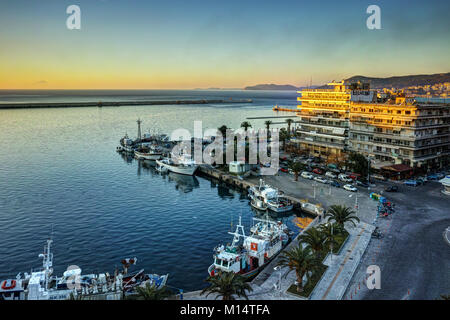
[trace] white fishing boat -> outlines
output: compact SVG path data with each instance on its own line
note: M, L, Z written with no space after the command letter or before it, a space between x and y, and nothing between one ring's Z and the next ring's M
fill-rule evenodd
M37 270L32 270L30 274L25 272L23 276L20 272L15 279L9 279L0 281L0 300L65 300L81 296L82 299L111 300L118 300L122 299L123 294L129 294L133 293L136 287L149 283L159 287L165 286L169 274L161 276L154 274L145 274L143 270L132 274L128 274L128 268L131 264L135 264L137 260L136 258L121 260L124 265L124 271L120 272L116 271L113 277L108 272L97 274L91 274L83 275L81 269L75 266L69 268L64 272L62 277L53 276L53 254L51 251L52 240L47 240L47 246L44 247L44 252L38 256L43 259L43 267Z
M157 165L162 169L163 167L172 172L187 175L194 175L194 174L198 167L188 154L183 154L175 159L171 158L164 158L160 160L156 160Z
M134 152L134 144L133 140L129 138L127 134L122 138L120 140L120 146L122 149L122 151L131 153ZM116 149L117 151L117 148Z
M151 145L153 146L148 147L144 146L139 147L138 149L134 150L134 154L136 158L136 159L153 160L159 160L163 155L162 149L160 147Z
M264 202L266 208L273 211L277 213L281 213L291 211L293 208L293 202L287 198L281 195L278 190L264 183L261 178L259 186L252 186L249 190L249 196L251 200L251 205L257 209L260 209L256 206L263 207L260 201Z
M266 219L262 219L252 218L255 223L250 230L250 235L246 237L244 229L241 223L241 218L239 218L239 222L234 233L229 233L234 236L231 245L220 245L214 249L214 263L208 269L209 276L214 276L219 272L232 272L240 274L247 279L251 279L279 253L289 242L290 238L287 227L280 221L275 221L269 220L267 216Z
M265 199L260 196L255 196L251 198L250 205L256 209L258 210L265 211L267 210L268 206L265 202L264 200Z
M285 197L277 195L275 198L267 199L266 202L269 210L271 210L277 213L282 213L290 211L293 209L293 202Z

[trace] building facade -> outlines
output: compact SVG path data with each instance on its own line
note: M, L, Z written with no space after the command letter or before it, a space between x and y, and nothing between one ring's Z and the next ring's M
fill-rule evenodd
M414 168L440 168L449 164L450 152L450 104L436 103L417 103L414 99L406 98L402 91L398 92L383 92L379 93L370 89L368 84L354 83L346 83L342 81L329 83L330 89L306 89L301 92L298 116L296 138L290 140L299 150L310 155L317 156L337 162L341 162L349 151L360 153L373 160L372 165L379 166L393 164L405 164Z
M302 104L298 106L298 118L297 137L291 140L298 145L299 149L314 156L318 156L337 161L343 160L348 149L349 112L351 101L363 101L368 102L373 100L373 92L370 91L368 85L359 83L346 83L343 81L328 83L331 88L321 89L307 89L297 92L302 95L296 99Z
M398 97L394 100L381 103L371 103L351 102L350 107L350 121L348 149L370 157L378 163L406 164L414 168L422 167L433 168L440 168L448 164L448 159L450 155L450 106L443 104L417 103L404 97Z

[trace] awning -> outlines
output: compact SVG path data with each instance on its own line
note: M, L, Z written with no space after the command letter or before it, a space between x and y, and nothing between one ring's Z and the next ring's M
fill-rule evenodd
M404 164L395 164L393 165L381 167L382 170L384 170L396 172L405 172L410 171L413 169L409 166Z

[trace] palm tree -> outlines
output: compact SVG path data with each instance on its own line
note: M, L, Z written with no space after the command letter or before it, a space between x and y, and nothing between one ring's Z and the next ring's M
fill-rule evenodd
M226 125L222 125L222 126L218 128L218 132L219 131L221 132L223 137L225 138L226 137L226 133L227 129L229 129Z
M288 251L283 252L278 263L279 266L285 266L290 268L289 272L285 276L285 278L290 271L295 270L297 279L297 292L303 292L303 278L306 274L308 280L312 272L319 268L319 263L312 251L311 247L308 246L304 248L301 243L297 246Z
M251 129L252 125L247 121L245 121L241 123L241 127L244 128L245 131L247 131L250 126Z
M338 244L336 240L336 235L340 233L340 229L335 224L331 223L327 223L319 226L319 231L323 234L324 242L324 246L327 247L333 254L333 250L334 246Z
M270 126L273 122L271 120L267 120L266 122L265 120L265 123L267 131L271 130L270 129Z
M320 232L317 228L313 227L311 227L302 233L299 237L299 241L306 243L314 252L316 254L317 258L323 250L324 246L324 234Z
M279 140L283 142L283 144L282 149L285 150L286 139L288 138L288 134L285 128L281 128L279 132Z
M335 221L340 228L345 229L344 226L346 222L351 222L355 227L356 225L355 221L359 223L360 219L354 215L355 212L348 207L341 205L331 205L324 217L330 217L329 220L331 221Z
M168 291L166 287L158 288L155 284L151 285L148 283L146 283L145 287L138 286L136 289L137 293L137 298L143 300L163 300L171 295L169 291Z
M288 137L290 137L291 131L291 125L294 121L295 120L289 118L287 119L286 120L288 127L287 132L288 130Z
M298 181L298 177L300 172L304 169L304 165L302 163L298 162L291 162L290 167L289 165L290 169L294 172L295 177L295 181Z
M234 295L237 295L239 297L243 297L248 300L247 291L249 292L253 291L252 287L247 283L245 282L245 278L240 275L233 272L220 272L214 276L209 276L206 280L206 282L210 283L210 286L202 290L201 295L207 293L206 297L212 293L217 294L216 299L221 296L223 300L235 300Z

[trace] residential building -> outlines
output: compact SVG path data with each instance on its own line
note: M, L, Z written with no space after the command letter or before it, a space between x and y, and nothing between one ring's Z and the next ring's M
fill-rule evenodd
M371 157L380 168L384 164L406 164L412 167L418 167L439 168L448 164L450 153L450 104L418 103L399 94L397 96L388 98L386 101L369 103L351 102L350 107L350 121L348 149Z

